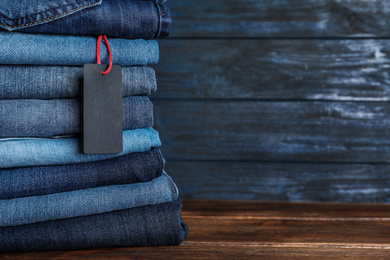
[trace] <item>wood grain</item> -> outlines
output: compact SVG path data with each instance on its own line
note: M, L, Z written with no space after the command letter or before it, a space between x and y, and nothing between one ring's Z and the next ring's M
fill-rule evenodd
M160 247L138 248L123 248L99 249L82 251L33 253L25 254L9 254L3 255L4 259L37 260L53 259L58 260L72 260L87 259L100 260L113 259L117 260L134 259L190 259L197 259L201 260L208 259L219 259L223 260L230 259L297 259L295 260L308 259L386 259L390 257L390 250L373 248L341 248L320 246L314 247L303 247L288 245L277 247L270 246L269 244L259 245L245 244L209 243L202 244L200 243L188 243L186 242L178 247Z
M171 37L295 37L388 37L390 5L387 1L375 0L366 1L362 0L351 1L347 0L265 0L261 1L255 0L216 0L212 1L202 0L189 2L180 0L170 0L167 4L171 9L174 22Z
M226 200L183 200L183 209L182 214L183 218L208 218L212 219L216 218L259 219L307 220L311 221L315 220L334 221L390 221L390 204L356 203L328 203L286 202L247 201L243 200L240 201L236 200L232 201Z
M224 0L187 2L172 0L167 3L171 8L174 22L171 40L160 40L161 58L156 68L159 90L153 96L156 109L156 125L161 134L164 155L168 160L167 169L179 185L182 196L186 198L255 199L304 201L389 202L389 132L388 122L390 91L389 65L390 43L388 30L390 6L386 1L342 0Z
M390 166L386 164L341 164L311 163L265 163L245 162L237 163L233 162L181 161L167 161L166 170L173 178L179 189L181 197L185 199L222 199L288 201L346 202L359 203L372 203L379 202L390 203Z
M155 101L155 125L160 134L163 144L162 148L164 156L169 160L200 160L274 162L367 162L384 163L389 162L390 146L390 121L388 116L390 111L390 104L382 102L268 102L255 101L251 102L225 101Z
M352 204L283 203L236 201L212 201L184 201L183 218L189 224L190 230L188 238L182 245L174 247L162 247L106 248L77 251L68 251L4 254L0 254L0 259L28 259L32 260L59 259L168 259L234 259L238 258L249 259L341 259L386 259L390 257L390 240L389 236L390 214L390 205Z
M390 101L390 75L388 71L390 66L390 40L233 40L168 40L160 41L161 54L160 63L155 67L158 81L158 91L151 96L155 99L201 99L300 100L364 101Z
M390 205L337 204L285 203L265 203L238 201L232 202L210 201L199 201L195 202L185 202L183 216L190 229L189 241L199 242L228 243L247 243L252 245L267 243L277 246L312 247L318 247L322 245L334 247L356 247L361 246L369 248L385 248L390 249ZM213 215L209 214L212 210Z

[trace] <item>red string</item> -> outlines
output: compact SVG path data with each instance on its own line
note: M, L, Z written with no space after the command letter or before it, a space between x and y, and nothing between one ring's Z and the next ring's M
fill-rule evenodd
M107 37L104 35L99 35L97 43L97 64L101 64L100 51L101 43L102 39L102 37L104 41L109 53L109 57L110 61L109 66L106 71L102 72L103 76L104 75L108 74L111 70L113 61L112 59L112 55L109 43Z

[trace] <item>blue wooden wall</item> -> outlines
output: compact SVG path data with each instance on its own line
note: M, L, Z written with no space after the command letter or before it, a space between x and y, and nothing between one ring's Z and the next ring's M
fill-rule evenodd
M160 133L163 144L162 149L167 161L166 168L178 185L183 199L228 199L347 202L390 202L390 2L381 0L202 0L192 1L168 0L174 21L170 39L160 40L161 58L156 68L159 90L153 96L155 107L155 124Z

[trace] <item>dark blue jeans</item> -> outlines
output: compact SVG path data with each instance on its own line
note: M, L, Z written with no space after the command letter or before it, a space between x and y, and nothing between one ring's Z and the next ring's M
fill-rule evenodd
M185 239L188 233L188 229L185 223L181 219L181 200L174 202L159 204L100 214L66 219L49 221L19 226L0 228L0 252L19 252L38 251L61 250L72 250L105 247L134 246L149 246L178 245Z
M106 0L102 1L90 0L66 0L56 1L46 0L34 1L24 0L12 1L12 4L2 3L6 0L0 1L0 28L11 31L16 30L22 32L34 33L80 35L98 35L103 34L114 37L130 39L150 39L169 36L171 25L171 18L170 11L167 7L152 0Z
M0 169L0 199L9 199L22 197L37 196L77 190L112 185L116 185L129 184L143 182L148 182L155 178L161 176L164 164L164 160L162 156L159 148L154 148L149 151L140 153L134 153L111 159L86 163L73 164L54 166L47 166L25 167L5 169Z
M51 136L81 134L82 130L82 100L78 99L57 99L49 100L27 99L0 99L0 137L47 137ZM126 130L153 127L153 106L148 97L143 96L123 97L123 129Z

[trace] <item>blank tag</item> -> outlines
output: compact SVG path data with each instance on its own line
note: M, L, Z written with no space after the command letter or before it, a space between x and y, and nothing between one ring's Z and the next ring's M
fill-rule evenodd
M117 65L113 65L111 71L106 75L101 75L108 65L101 64L84 64L84 71L83 108L83 148L85 154L98 154L121 153L123 149L122 118L122 71L121 67Z

